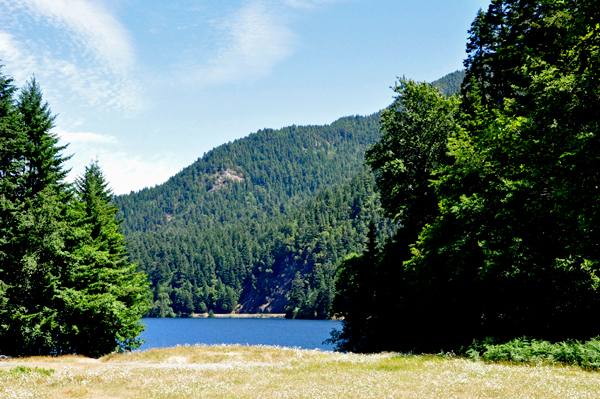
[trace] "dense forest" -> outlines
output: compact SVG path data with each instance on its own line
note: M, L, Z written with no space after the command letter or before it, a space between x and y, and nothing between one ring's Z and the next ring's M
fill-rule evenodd
M212 150L163 184L116 198L123 221L122 227L128 241L132 260L139 263L139 270L148 274L154 296L154 304L148 315L160 317L183 316L210 311L217 313L242 312L287 313L288 317L327 318L334 292L334 280L338 264L346 255L363 252L371 221L376 224L379 236L389 237L394 228L392 222L381 216L380 205L373 174L363 166L365 150L380 138L380 112L372 115L344 117L327 126L293 126L277 130L265 129ZM464 77L464 71L457 71L433 83L440 92L455 93Z
M342 330L332 334L338 349L361 352L386 351L479 351L493 343L525 337L555 342L591 339L600 333L595 316L600 312L600 255L598 222L600 201L600 4L595 1L541 1L493 0L486 11L480 11L473 22L467 47L466 72L459 96L445 97L429 85L401 78L394 87L397 104L382 112L382 138L366 152L366 162L374 171L384 213L398 224L397 232L383 245L377 245L372 234L364 254L343 260L338 273L333 312L344 319ZM572 351L570 359L590 357L592 353Z

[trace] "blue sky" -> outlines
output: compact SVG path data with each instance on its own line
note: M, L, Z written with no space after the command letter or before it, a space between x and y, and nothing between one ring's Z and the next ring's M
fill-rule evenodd
M390 88L398 75L429 82L462 67L468 29L478 9L487 7L489 0L368 1L364 0L231 0L225 2L196 0L0 0L0 57L3 73L14 78L19 87L35 74L54 113L58 114L55 131L64 143L70 143L66 153L74 155L68 164L73 179L93 159L98 159L114 191L119 194L161 183L214 147L247 135L263 127L278 128L291 125L326 124L346 115L368 115L390 104L393 94Z

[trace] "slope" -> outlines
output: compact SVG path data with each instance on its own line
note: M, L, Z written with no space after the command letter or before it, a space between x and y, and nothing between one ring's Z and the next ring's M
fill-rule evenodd
M325 318L333 293L333 282L338 262L350 252L362 252L371 220L375 223L380 235L388 237L394 227L379 216L379 202L373 174L362 166L366 148L379 138L379 113L368 116L344 117L326 126L293 126L277 130L265 129L214 149L160 186L115 198L124 220L122 227L129 242L132 260L139 262L139 269L149 274L155 303L150 316L184 316L210 310L214 312L287 312L290 316ZM456 91L457 72L439 81L441 91Z
M216 148L160 186L116 198L124 220L122 228L130 243L132 260L139 262L139 268L149 275L157 304L153 314L159 316L172 315L170 309L181 315L208 310L227 313L234 308L245 287L256 298L257 286L264 297L276 262L271 250L278 245L278 234L290 216L298 211L306 201L323 189L348 182L361 168L365 148L379 137L378 113L367 117L346 117L326 126L290 127L278 130L265 129L239 140ZM244 310L255 311L260 301L254 300Z

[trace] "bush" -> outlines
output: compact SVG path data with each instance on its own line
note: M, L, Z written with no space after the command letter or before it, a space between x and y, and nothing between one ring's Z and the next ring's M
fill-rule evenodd
M553 364L558 363L575 364L585 369L596 370L600 369L600 336L585 342L575 341L567 341L554 343L522 337L503 343L499 343L489 338L482 341L477 341L463 351L469 358L477 360L481 359L492 362L497 361L505 361L517 363L548 363Z

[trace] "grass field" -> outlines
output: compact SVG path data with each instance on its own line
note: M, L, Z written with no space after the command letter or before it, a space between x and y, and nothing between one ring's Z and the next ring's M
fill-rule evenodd
M249 346L199 346L158 349L128 354L110 355L97 360L75 356L22 358L0 363L0 398L270 398L518 398L600 398L600 372L585 371L573 366L492 364L464 359L439 356L400 356L396 354L358 355L273 347Z

